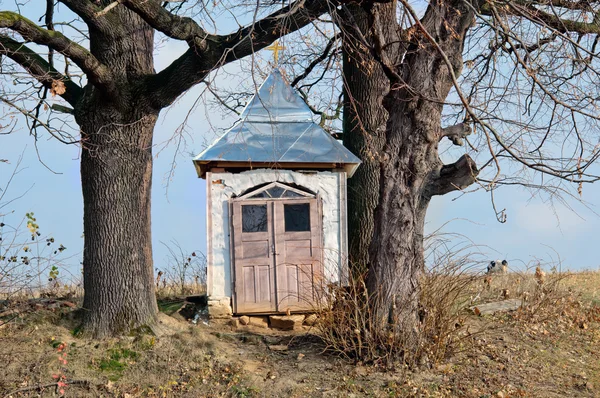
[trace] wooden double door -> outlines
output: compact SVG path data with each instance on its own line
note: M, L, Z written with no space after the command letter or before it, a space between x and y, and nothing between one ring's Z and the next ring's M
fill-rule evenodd
M323 273L322 252L322 226L320 201L318 197L308 198L298 195L292 198L270 199L255 198L231 200L233 236L234 313L268 313L309 310L314 308L322 283Z

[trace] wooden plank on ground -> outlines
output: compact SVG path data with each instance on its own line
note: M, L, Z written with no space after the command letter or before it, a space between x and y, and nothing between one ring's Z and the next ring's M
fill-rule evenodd
M502 301L483 304L478 305L470 308L474 314L479 316L490 315L500 312L506 312L515 310L522 306L522 299L511 299Z

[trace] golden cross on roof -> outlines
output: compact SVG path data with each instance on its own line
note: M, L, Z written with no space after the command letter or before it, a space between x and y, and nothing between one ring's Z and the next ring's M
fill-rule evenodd
M280 45L278 41L275 41L273 44L265 48L268 50L273 51L275 65L278 65L279 53L279 51L283 50L286 48L284 46Z

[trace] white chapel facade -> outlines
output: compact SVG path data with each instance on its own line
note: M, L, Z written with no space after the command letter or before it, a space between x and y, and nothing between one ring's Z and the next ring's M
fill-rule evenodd
M210 317L226 317L235 314L271 314L312 310L323 288L330 283L343 283L348 275L347 252L346 183L361 161L314 121L312 112L286 80L281 71L275 68L243 111L240 121L194 159L198 176L207 182L207 289Z

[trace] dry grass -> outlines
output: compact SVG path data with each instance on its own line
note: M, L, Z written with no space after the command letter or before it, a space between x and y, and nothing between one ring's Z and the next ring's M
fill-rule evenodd
M600 281L600 273L586 272L553 276L549 274L541 288L531 272L523 275L506 275L494 279L489 290L481 277L473 280L466 292L455 300L454 312L464 324L452 333L452 349L414 372L401 368L385 372L326 353L320 340L307 335L292 336L259 330L241 333L225 325L213 322L208 326L179 324L171 334L158 337L136 336L99 342L72 336L76 326L69 307L42 309L18 317L0 328L0 360L4 365L0 385L0 397L19 389L26 389L11 396L60 396L62 388L66 397L104 396L109 397L362 397L592 397L600 395L600 361L598 354L600 343L600 315L596 294ZM474 299L482 301L496 300L508 287L518 295L529 294L528 305L517 311L486 318L476 317L465 309ZM287 344L288 351L277 352L267 349L270 344ZM60 380L65 380L67 386L56 388ZM67 363L58 361L64 352Z
M156 294L159 299L163 299L177 297L206 294L206 284L194 283L186 283L182 285L180 284L161 283L156 289Z
M220 354L217 348L218 340L204 331L183 325L183 330L175 330L173 334L160 337L146 336L135 336L98 342L74 337L75 323L55 313L46 315L44 319L31 320L25 323L14 323L0 330L0 356L4 365L4 376L0 382L0 395L22 389L29 389L11 396L55 396L59 388L53 384L61 377L65 379L64 396L162 396L185 395L191 391L202 391L202 396L218 396L237 389L241 391L245 388L239 366ZM60 354L57 350L64 343L66 363L57 360ZM37 389L40 385L49 387Z

